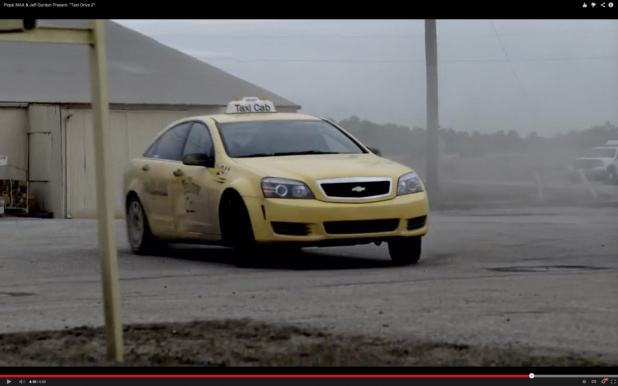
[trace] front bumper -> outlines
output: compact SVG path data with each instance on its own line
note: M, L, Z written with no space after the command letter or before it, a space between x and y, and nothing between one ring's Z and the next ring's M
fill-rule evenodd
M262 243L287 243L308 245L349 245L383 241L397 237L422 236L427 233L429 224L428 217L428 202L426 192L396 197L383 201L367 203L337 203L314 200L272 199L244 197L250 215L256 241Z

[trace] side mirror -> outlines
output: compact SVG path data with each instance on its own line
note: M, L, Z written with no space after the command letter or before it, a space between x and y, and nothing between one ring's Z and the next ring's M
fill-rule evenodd
M382 153L381 152L378 148L372 147L367 147L371 152L381 157L382 157Z
M203 153L197 153L193 154L188 154L182 157L182 162L184 165L197 166L202 166L207 168L211 168L215 166L215 162L214 158L207 154Z

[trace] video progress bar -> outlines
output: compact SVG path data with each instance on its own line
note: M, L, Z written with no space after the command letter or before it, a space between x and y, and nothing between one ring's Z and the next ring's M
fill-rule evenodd
M535 379L536 378L618 378L618 375L592 375L588 374L580 375L569 375L559 374L555 375L539 374L534 374Z

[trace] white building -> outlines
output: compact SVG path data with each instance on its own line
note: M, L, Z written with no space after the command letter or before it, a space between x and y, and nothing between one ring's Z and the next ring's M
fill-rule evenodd
M0 42L0 156L8 156L8 165L0 166L0 179L30 180L30 190L42 210L53 212L55 218L92 218L96 216L96 203L88 48L80 45ZM131 158L141 155L154 136L171 122L185 116L223 112L228 102L235 98L248 96L265 97L273 101L279 111L296 112L301 106L160 43L150 38L107 20L106 33L111 131L116 195L116 216L123 217L122 176L127 161ZM85 20L41 20L39 25L50 26L77 27L85 26Z

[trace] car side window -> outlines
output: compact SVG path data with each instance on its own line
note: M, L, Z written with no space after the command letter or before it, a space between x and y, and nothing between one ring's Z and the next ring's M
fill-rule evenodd
M158 144L160 141L161 140L157 140L157 141L151 144L143 155L143 157L150 158L152 158L154 154Z
M182 123L166 132L159 140L151 156L153 158L168 160L179 161L182 159L184 144L192 124L190 121L185 123Z
M196 121L193 125L189 134L184 148L183 155L194 154L200 153L201 154L207 154L212 157L214 156L214 143L209 128L204 124Z

